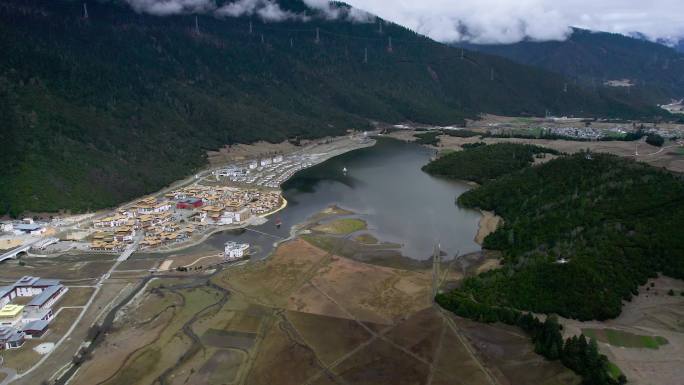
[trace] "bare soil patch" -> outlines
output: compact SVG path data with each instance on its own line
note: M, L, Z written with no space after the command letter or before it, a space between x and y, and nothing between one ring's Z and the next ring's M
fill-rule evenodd
M337 303L360 320L381 323L391 323L392 320L426 307L431 304L431 277L424 273L401 270L367 264L340 257L334 257L312 280L313 284Z
M261 343L254 365L246 380L246 385L300 385L305 383L307 379L321 369L313 352L305 345L296 339L282 322L278 322L269 329Z
M287 318L294 326L307 344L315 351L317 356L326 364L330 364L355 348L360 344L370 339L371 335L355 321L347 319L310 314L298 312L288 311Z
M376 385L381 384L404 385L424 384L430 369L428 364L419 361L383 340L377 340L352 356L337 367L333 369L334 373L348 383L358 385Z
M485 365L490 368L501 384L520 385L554 385L559 384L576 385L580 383L581 379L568 369L563 366L559 361L547 361L541 356L534 353L534 348L528 337L519 329L511 326L497 324L493 325L478 323L455 316L449 315L461 331L468 339Z
M480 219L478 226L478 231L475 238L475 242L481 246L486 236L496 231L499 226L503 224L503 219L492 212L481 210L482 217Z

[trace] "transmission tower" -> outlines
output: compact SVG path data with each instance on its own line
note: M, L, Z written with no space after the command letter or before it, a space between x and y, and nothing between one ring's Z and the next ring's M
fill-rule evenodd
M265 43L265 39L263 33L259 36L261 36L261 43L263 44Z
M293 38L290 38L290 48L292 48L294 43L294 42Z
M251 35L253 32L253 25L251 19L249 22L249 34Z
M567 93L568 91L568 87L567 83L564 83L564 87L563 92Z
M494 71L493 67L490 71L490 81L493 81L494 79Z
M317 26L316 31L315 43L318 44L320 43L320 32L318 27Z
M89 17L87 8L87 4L85 3L83 3L83 17L84 19L88 19Z
M364 58L363 63L366 64L368 63L368 51L367 47L365 48L364 49Z
M383 34L383 29L382 27L383 23L382 19L379 19L379 28L378 32L379 34Z
M198 35L200 35L200 31L198 21L198 17L196 14L195 19L195 33Z
M461 60L463 60L465 55L464 54L464 48L461 48L461 51L460 56Z
M390 35L388 38L388 45L387 50L390 54L391 53L393 52L392 39Z

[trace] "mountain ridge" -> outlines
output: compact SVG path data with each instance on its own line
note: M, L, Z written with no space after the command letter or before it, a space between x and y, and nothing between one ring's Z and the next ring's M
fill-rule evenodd
M567 76L588 87L595 87L611 82L624 88L623 79L631 82L630 93L638 94L643 99L655 104L663 104L672 99L684 97L684 55L670 47L638 38L612 33L592 31L574 28L572 33L565 41L549 41L543 42L525 41L513 44L491 45L482 45L463 43L455 43L455 45L507 58L522 64L530 65Z
M514 63L506 59L450 48L395 24L385 23L381 34L376 24L312 18L305 24L299 20L265 24L256 18L221 18L197 15L198 34L194 15L154 16L134 12L120 2L88 1L89 18L83 18L82 1L0 0L0 48L7 53L0 61L0 112L7 128L0 133L0 141L10 144L0 157L5 166L0 173L0 213L49 212L65 209L80 211L108 207L155 190L206 165L206 151L234 143L247 143L259 140L280 141L296 137L308 138L342 134L349 128L367 129L371 121L393 122L412 121L430 124L454 124L483 112L512 115L542 115L546 109L558 114L621 117L650 117L663 112L638 100L606 89L587 90L574 86L561 76ZM299 0L279 1L284 10L306 11L306 6Z

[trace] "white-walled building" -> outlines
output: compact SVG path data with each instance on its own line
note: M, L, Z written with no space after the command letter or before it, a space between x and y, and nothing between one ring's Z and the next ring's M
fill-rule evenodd
M249 244L244 244L233 242L227 242L225 245L224 254L224 258L228 260L236 259L241 258L246 254L249 248Z

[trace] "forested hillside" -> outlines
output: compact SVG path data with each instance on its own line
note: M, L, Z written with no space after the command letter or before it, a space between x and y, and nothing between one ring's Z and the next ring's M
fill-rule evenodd
M460 196L457 202L463 206L492 210L504 218L505 225L484 239L484 247L503 251L504 267L466 280L456 295L464 295L483 305L500 306L543 313L554 313L583 320L614 318L621 312L622 301L637 293L637 287L659 272L677 278L684 278L684 238L678 234L684 225L684 182L681 177L634 161L603 154L576 154L555 159L538 166L525 168L493 180ZM484 163L489 157L482 157Z
M523 145L508 143L500 143L496 144L465 147L464 151L453 152L438 158L423 167L423 171L436 175L477 182L481 184L499 177L529 166L534 160L534 156L545 157L547 153L552 154L558 154L557 151L533 145Z
M480 112L514 115L552 112L567 115L631 117L651 116L660 112L634 99L610 94L601 89L587 91L572 85L565 91L563 77L498 58L444 46L396 25L384 23L381 33L377 18L366 23L320 17L297 0L280 1L282 9L308 15L305 21L262 22L258 17L222 18L201 13L195 29L195 15L155 16L139 14L117 1L87 1L89 16L84 18L82 1L50 0L0 0L0 107L1 127L0 214L69 209L79 211L109 206L156 189L204 165L206 150L232 143L340 134L351 128L366 128L371 120L390 122L411 121L449 125Z
M464 47L508 58L517 62L534 66L565 75L587 86L599 86L609 80L629 79L633 85L629 90L623 87L616 87L611 91L615 94L628 93L662 105L671 99L684 97L684 54L670 47L640 39L616 34L575 29L566 41L551 41L541 42L525 41L513 44L495 45L481 45L463 44Z

